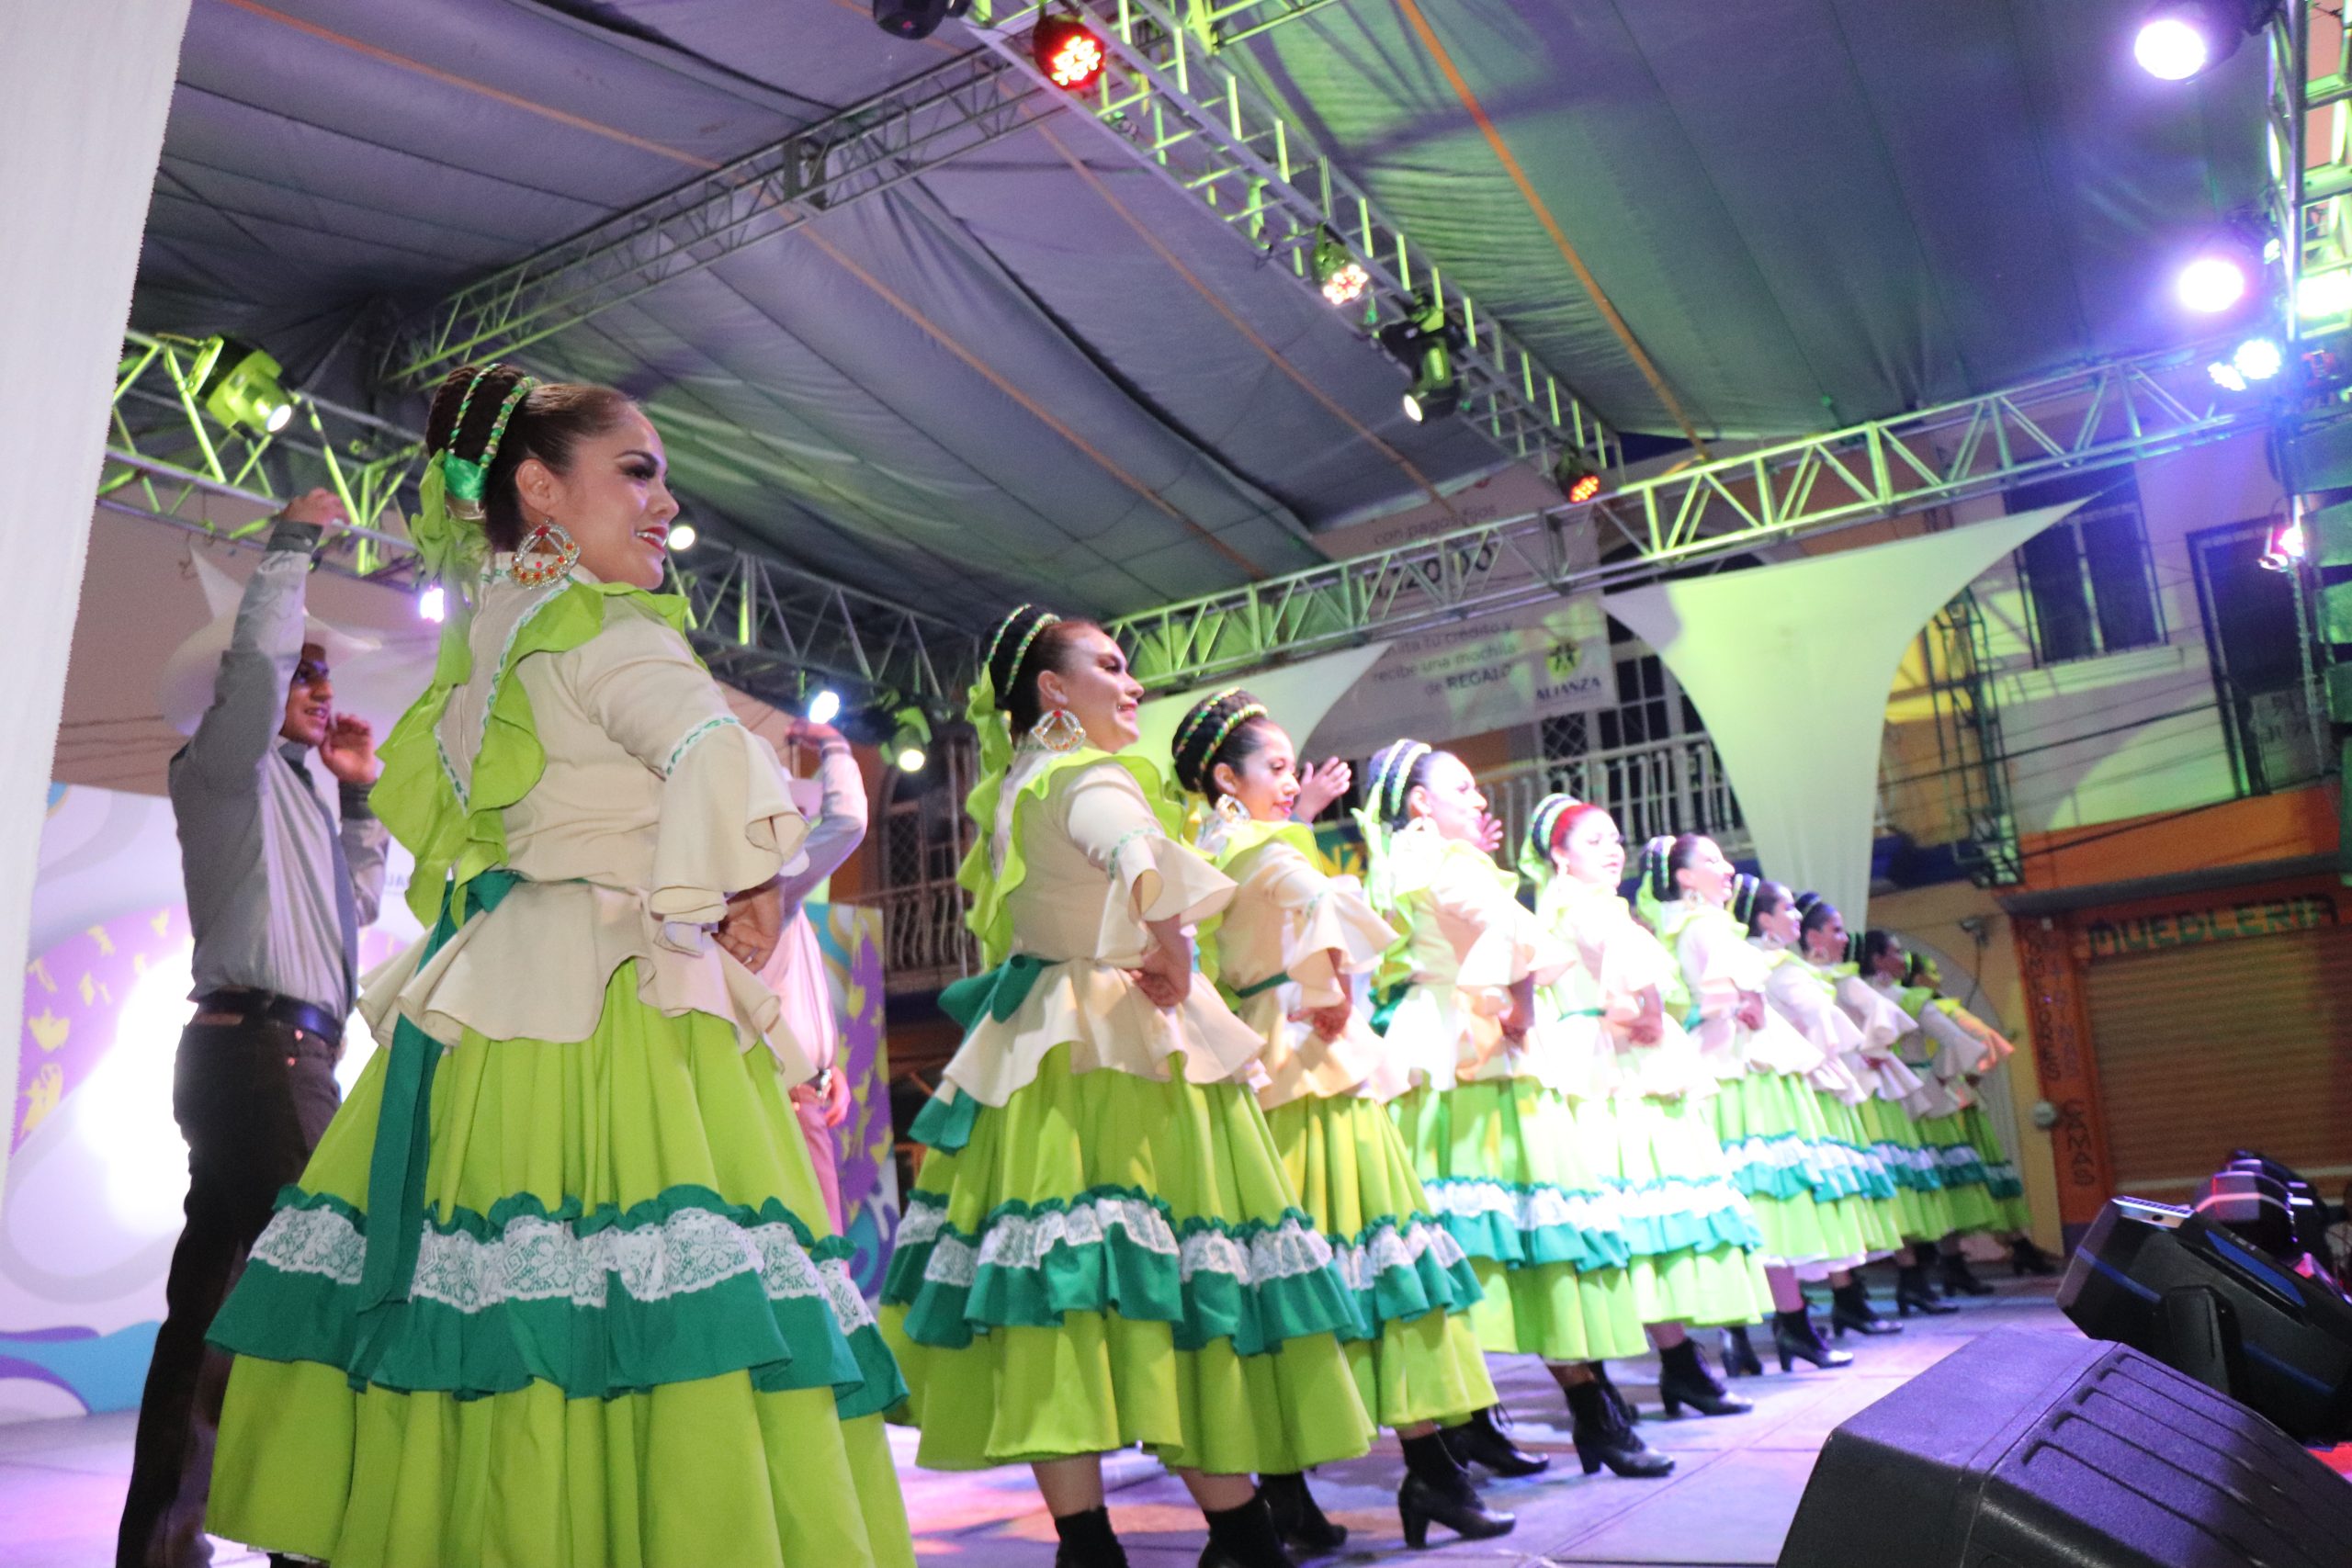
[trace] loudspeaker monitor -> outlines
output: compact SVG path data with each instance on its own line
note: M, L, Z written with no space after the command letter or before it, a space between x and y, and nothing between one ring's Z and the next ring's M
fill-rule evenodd
M1823 1450L1778 1562L1781 1568L2338 1568L2352 1561L2352 1485L2251 1411L2139 1352L2061 1332L2007 1329L1982 1337L1838 1427Z

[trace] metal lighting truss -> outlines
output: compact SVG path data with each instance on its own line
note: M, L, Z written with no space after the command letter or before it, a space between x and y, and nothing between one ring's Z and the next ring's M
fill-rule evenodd
M347 575L405 585L414 581L415 550L401 534L386 531L417 505L413 485L424 470L421 438L374 417L299 392L289 394L297 413L276 436L222 423L202 408L191 372L200 344L133 333L126 338L96 500L106 509L230 541L255 539L288 499L313 488L331 488L363 526L332 533L322 548L322 566ZM944 621L713 540L670 559L676 588L688 601L689 638L720 677L766 701L795 702L816 679L828 678L947 714L958 705L979 655L977 637Z
M1001 62L975 51L764 147L451 294L395 344L380 379L390 389L412 391L430 385L457 366L488 355L505 355L751 245L797 228L823 212L888 189L929 169L1002 139L1052 110L1054 100L1010 74Z
M2109 362L2000 391L1631 480L1599 500L1475 525L1227 592L1158 608L1112 623L1148 686L1175 689L1320 651L1514 610L1569 592L1614 586L1804 536L1995 493L2037 478L2131 463L2266 426L2270 411L2251 399L2218 405L2203 367L2214 345Z
M1460 412L1513 455L1548 466L1565 449L1602 471L1618 466L1617 439L1499 320L1458 287L1262 92L1218 57L1222 46L1317 8L1320 0L1266 0L1191 7L1188 24L1158 0L1098 0L1100 10L1065 2L1058 6L1023 6L968 20L973 33L1027 79L1065 98L1098 121L1135 157L1199 200L1265 254L1277 258L1309 288L1320 288L1311 262L1319 239L1329 234L1370 277L1362 313L1367 326L1409 320L1424 300L1442 306L1462 331L1463 346L1451 354L1463 394ZM1048 82L1034 60L1030 33L1047 10L1080 17L1105 45L1106 64L1087 96L1069 95Z

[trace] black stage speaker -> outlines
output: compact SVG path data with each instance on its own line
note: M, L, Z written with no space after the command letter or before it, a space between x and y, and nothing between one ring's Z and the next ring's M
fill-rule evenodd
M1830 1436L1804 1493L1779 1562L1781 1568L2339 1568L2352 1559L2352 1485L2247 1409L2136 1351L2058 1332L2011 1329L1984 1336L1847 1421Z
M2250 1405L2296 1440L2332 1443L2352 1438L2352 1305L2328 1280L2303 1277L2200 1213L2137 1198L2110 1200L2079 1245L2060 1286L2056 1303L2087 1335L2130 1346ZM2343 1561L2352 1564L2352 1541Z

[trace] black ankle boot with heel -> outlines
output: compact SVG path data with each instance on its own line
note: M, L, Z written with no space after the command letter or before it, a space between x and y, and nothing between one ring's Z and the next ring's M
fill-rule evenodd
M1673 1472L1674 1459L1648 1448L1597 1381L1567 1385L1565 1392L1573 1417L1573 1439L1584 1474L1591 1475L1605 1464L1614 1474L1631 1478L1660 1478Z
M1763 1367L1750 1338L1747 1325L1743 1324L1725 1327L1721 1330L1720 1338L1725 1377L1762 1375Z
M1406 1544L1418 1551L1427 1546L1429 1525L1436 1522L1466 1540L1490 1539L1510 1533L1516 1524L1514 1515L1488 1510L1470 1477L1441 1437L1434 1433L1420 1438L1401 1439L1408 1472L1396 1500Z
M1673 1418L1685 1405L1703 1416L1715 1416L1749 1413L1754 1407L1751 1402L1730 1393L1706 1364L1696 1342L1688 1338L1661 1351L1658 1393L1667 1416Z
M1824 1371L1850 1365L1853 1359L1849 1352L1833 1349L1823 1342L1806 1309L1802 1308L1792 1311L1776 1312L1774 1319L1774 1345L1782 1372L1791 1371L1793 1360L1802 1359Z
M1845 1285L1833 1287L1831 1321L1834 1335L1841 1338L1849 1331L1869 1336L1898 1334L1902 1331L1900 1324L1888 1321L1876 1313L1869 1299L1866 1287L1859 1279Z
M1297 1568L1276 1530L1273 1517L1262 1498L1254 1496L1249 1502L1230 1510L1203 1512L1208 1527L1208 1540L1199 1561L1199 1568Z
M1059 1543L1055 1556L1055 1568L1128 1568L1126 1556L1112 1528L1106 1506L1098 1506L1089 1511L1054 1517Z
M2019 1278L2030 1276L2048 1277L2058 1273L2058 1264L2039 1247L2030 1236L2021 1235L2012 1238L2010 1245L2013 1276Z
M1309 1556L1336 1552L1348 1540L1348 1530L1328 1519L1310 1492L1303 1473L1265 1473L1259 1478L1258 1495L1272 1515L1278 1534L1288 1546Z
M1963 1253L1955 1251L1939 1254L1938 1275L1947 1295L1986 1296L1994 1293L1994 1287L1974 1276Z
M1527 1453L1517 1447L1501 1428L1499 1405L1476 1412L1466 1423L1443 1429L1441 1436L1461 1465L1479 1464L1499 1478L1518 1478L1544 1472L1549 1468L1549 1457Z
M1895 1299L1899 1315L1906 1318L1916 1312L1923 1315L1944 1315L1958 1312L1960 1308L1936 1298L1928 1282L1927 1265L1915 1262L1900 1266Z

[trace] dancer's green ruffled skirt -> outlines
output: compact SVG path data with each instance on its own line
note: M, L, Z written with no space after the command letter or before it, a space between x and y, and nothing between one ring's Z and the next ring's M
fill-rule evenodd
M1839 1204L1839 1165L1817 1094L1801 1076L1766 1071L1750 1071L1725 1080L1709 1103L1734 1185L1748 1199L1754 1210L1768 1260L1794 1266L1843 1267L1860 1260L1868 1251L1858 1212Z
M1631 1254L1628 1267L1637 1315L1645 1324L1671 1322L1711 1326L1756 1322L1772 1309L1763 1271L1762 1238L1751 1205L1734 1185L1704 1100L1594 1099L1575 1102L1577 1124L1583 1147L1609 1171L1608 1183Z
M1986 1191L1996 1207L1996 1232L2007 1235L2030 1229L2031 1216L2020 1174L1982 1105L1971 1104L1960 1115L1984 1173Z
M368 1232L370 1164L393 1051L375 1056L261 1239L211 1337L236 1354L215 1461L209 1528L229 1538L351 1568L445 1568L446 1564L913 1563L912 1548L880 1416L904 1389L828 1223L792 1105L766 1051L742 1052L731 1022L697 1013L673 1020L640 1002L631 964L612 976L594 1035L575 1044L467 1038L439 1060L434 1079L416 1264L407 1298L358 1310Z
M1648 1348L1628 1265L1633 1256L1609 1188L1615 1151L1587 1148L1570 1100L1532 1079L1515 1078L1412 1090L1390 1105L1432 1206L1471 1259L1485 1294L1471 1314L1480 1343L1490 1352L1532 1353L1560 1362L1639 1356Z
M1473 1266L1453 1236L1435 1216L1396 1126L1379 1102L1345 1095L1298 1098L1266 1112L1268 1125L1299 1203L1332 1244L1336 1262L1353 1296L1358 1321L1342 1343L1365 1408L1381 1427L1402 1427L1427 1421L1453 1424L1498 1402L1469 1314L1482 1294Z
M1894 1178L1876 1148L1875 1138L1863 1121L1861 1108L1825 1090L1815 1090L1828 1135L1828 1148L1838 1162L1834 1171L1838 1207L1860 1237L1865 1253L1875 1256L1892 1253L1902 1246Z
M1952 1231L2001 1231L2003 1215L1990 1190L1984 1156L1973 1136L1967 1117L1973 1107L1946 1115L1919 1119L1917 1123L1923 1143L1937 1157Z
M1063 1046L1001 1108L960 1098L934 1100L913 1128L927 1147L883 1290L883 1325L911 1388L908 1416L922 1429L917 1462L931 1469L965 1470L1146 1446L1170 1466L1227 1474L1291 1471L1364 1453L1374 1433L1337 1337L1354 1331L1358 1311L1323 1235L1296 1203L1259 1106L1245 1087L1186 1083L1176 1062L1166 1083L1107 1068L1073 1076Z
M1917 1122L1899 1103L1875 1097L1858 1108L1863 1127L1895 1188L1892 1209L1896 1227L1904 1241L1935 1241L1952 1230L1950 1203L1944 1193L1941 1162L1937 1152L1927 1145Z

